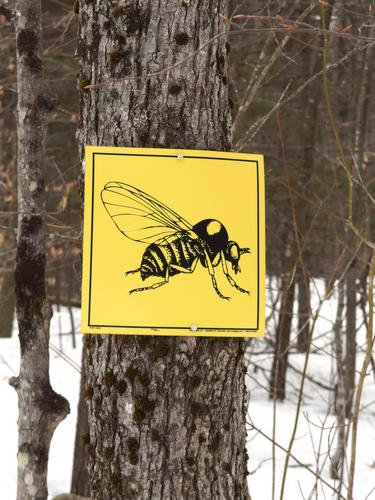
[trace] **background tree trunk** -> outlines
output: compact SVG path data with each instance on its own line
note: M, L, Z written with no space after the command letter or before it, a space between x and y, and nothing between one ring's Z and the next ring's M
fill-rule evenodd
M311 310L310 299L310 278L307 274L305 277L303 271L300 266L297 270L296 278L298 285L298 328L297 347L299 352L306 352L309 346L310 319Z
M5 213L16 211L16 200L14 195L16 171L16 132L15 113L17 98L15 92L5 85L0 84L0 214L0 244L1 252L0 275L0 337L11 337L15 308L15 299L14 268L16 240L15 225L15 216ZM3 22L1 26L0 67L0 81L9 83L16 79L14 73L15 59L14 24ZM11 16L11 9L7 14Z
M49 324L52 312L45 295L45 265L44 228L43 218L45 209L43 159L46 113L52 109L52 102L44 93L41 54L41 3L37 0L16 0L16 7L18 110L18 233L15 277L16 287L17 314L21 352L20 375L10 381L17 391L19 400L18 441L18 469L17 500L47 499L47 474L48 456L51 438L56 427L69 411L68 402L52 390L49 380Z
M89 442L89 433L87 409L84 392L86 384L86 380L83 372L81 376L80 393L78 408L77 423L75 441L74 455L71 488L71 493L84 496L85 497L90 497L90 489L88 471L88 455L87 451ZM82 357L82 366L86 365L85 364L86 351L85 346L83 346Z
M295 285L295 278L293 275L291 282L288 282L284 277L282 288L282 293L281 306L279 315L279 319L276 331L276 340L275 351L272 368L270 384L270 397L275 399L284 400L285 398L286 375L287 369L290 341L291 323L292 325Z
M244 361L242 339L172 338L104 335L86 336L87 354L85 392L88 404L91 496L95 499L174 499L178 498L237 499L249 498L247 488L245 439L246 388L244 382ZM81 105L80 144L131 146L229 150L231 146L230 120L228 102L226 45L222 36L188 62L156 78L114 83L95 90L82 90ZM114 5L111 1L95 0L89 3L80 1L80 23L78 49L81 66L80 85L100 83L107 77L141 76L167 67L184 58L226 28L218 16L227 13L226 0L138 2L125 6Z
M15 310L15 296L14 289L15 285L13 272L8 272L4 274L0 289L0 337L11 337Z
M356 282L357 270L354 259L351 265L347 272L346 279L346 320L345 343L344 377L345 387L345 413L347 418L350 418L351 414L354 393L355 383L356 355Z
M346 445L345 412L345 402L343 358L343 350L342 346L343 334L342 330L344 303L344 282L340 281L338 288L338 297L336 319L333 326L334 340L334 350L336 365L335 405L335 412L337 420L337 435L335 451L332 456L330 468L331 478L339 481L338 489L341 491L344 468L345 453Z

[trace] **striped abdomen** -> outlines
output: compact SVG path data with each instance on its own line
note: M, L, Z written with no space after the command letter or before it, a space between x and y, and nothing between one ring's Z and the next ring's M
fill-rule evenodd
M197 241L187 237L181 237L162 245L152 244L147 247L143 255L140 270L142 280L144 280L150 276L165 276L167 268L173 265L177 265L189 269L191 266L194 260L199 254L200 245ZM180 271L170 268L170 275L178 274Z

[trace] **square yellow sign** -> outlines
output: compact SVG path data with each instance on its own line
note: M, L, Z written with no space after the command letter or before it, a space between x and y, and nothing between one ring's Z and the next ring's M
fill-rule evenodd
M265 311L265 239L264 176L263 156L259 155L206 151L99 147L86 147L82 303L82 332L162 335L254 337L264 335Z

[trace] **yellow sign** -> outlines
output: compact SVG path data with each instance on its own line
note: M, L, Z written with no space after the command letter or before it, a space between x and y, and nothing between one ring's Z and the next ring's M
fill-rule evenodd
M263 157L259 155L207 151L98 147L86 147L82 303L82 333L105 333L233 337L261 336L264 332L265 314L265 243L264 176Z

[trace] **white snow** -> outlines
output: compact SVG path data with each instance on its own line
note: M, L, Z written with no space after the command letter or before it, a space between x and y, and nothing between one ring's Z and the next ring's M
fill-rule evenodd
M287 399L274 405L267 395L268 381L272 360L271 349L262 338L252 342L247 382L250 390L248 447L249 459L249 487L253 500L272 500L273 465L272 456L272 439L274 416L276 412L275 434L277 443L287 449L294 423L300 378L299 374L288 368ZM284 500L337 498L330 488L315 477L314 473L318 471L321 478L333 487L338 486L329 478L330 460L329 447L332 453L336 442L335 417L332 412L333 393L307 380L305 386L304 395L296 437L291 454L308 467L309 471L290 458L285 487ZM79 330L79 311L75 310L77 348L73 348L72 343L70 319L66 309L62 308L60 313L55 310L51 326L51 343L55 348L50 350L52 387L68 399L71 407L71 413L58 427L53 438L50 453L48 480L49 492L51 496L70 491L70 487L80 376L77 368L80 364L82 339ZM16 493L17 456L17 397L14 389L7 384L10 377L17 375L19 366L19 348L16 330L11 339L0 339L0 399L1 403L0 420L0 500L14 500ZM375 390L374 377L371 372L367 377L362 400L362 408L359 425L354 499L358 500L375 499ZM310 355L308 374L325 386L331 386L335 367L330 345L332 325L336 312L336 301L334 296L323 305L314 336L314 351ZM279 499L286 452L276 447L275 452L275 499ZM297 354L293 352L289 358L291 364L302 371L305 354ZM364 347L365 333L362 326L358 338L359 348ZM323 286L319 282L314 297L314 308L317 304L317 294L324 294ZM357 358L360 369L364 354L359 354ZM56 348L64 352L65 359L55 353ZM269 330L273 328L272 318L267 325ZM346 498L346 491L344 487L341 494ZM267 437L261 435L257 429L261 430ZM348 455L346 468L351 460Z
M275 441L285 449L288 448L295 420L297 399L301 380L301 376L289 368L287 374L287 400L275 403L269 399L267 390L269 385L267 378L271 374L260 369L255 370L254 363L263 369L271 370L272 354L264 339L257 339L251 346L250 365L248 371L248 386L250 390L248 447L249 461L249 488L253 500L271 500L273 479L272 446L273 425L275 412ZM335 488L339 485L330 479L330 460L336 444L336 420L332 410L334 393L306 380L304 390L304 394L295 441L291 453L303 464L310 467L311 473L290 457L283 500L338 498L336 494L326 485L316 478L312 472L319 474L324 481ZM354 484L354 500L375 499L375 418L375 392L374 375L371 371L367 376L363 393L358 430L356 472ZM337 303L334 294L330 299L325 301L322 307L313 338L313 348L309 358L307 374L325 386L332 386L335 364L332 354L332 327L336 314ZM286 452L276 446L275 455L275 499L279 499ZM294 349L288 361L302 372L305 358L304 354L296 353ZM359 348L365 349L366 332L358 318L359 331L357 338ZM346 459L344 486L341 493L347 499L347 473L350 463L350 447L348 447ZM313 297L313 310L318 304L318 296L324 297L324 285L318 282ZM361 369L364 355L361 353L357 355L357 371ZM261 430L267 437L262 436L256 429Z

